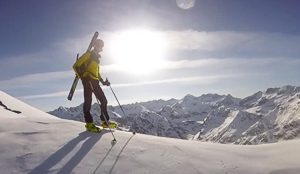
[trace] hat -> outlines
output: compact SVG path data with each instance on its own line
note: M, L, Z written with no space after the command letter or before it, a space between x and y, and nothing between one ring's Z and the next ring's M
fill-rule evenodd
M99 39L96 39L94 42L94 47L98 47L96 46L100 47L103 47L104 45L104 44L103 40Z

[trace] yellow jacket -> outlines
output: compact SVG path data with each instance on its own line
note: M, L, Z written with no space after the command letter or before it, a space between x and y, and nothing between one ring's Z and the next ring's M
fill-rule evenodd
M84 78L88 76L93 79L98 80L99 80L99 59L100 55L96 53L87 51L87 52L82 55L75 63L73 66L73 68L77 76L81 78Z

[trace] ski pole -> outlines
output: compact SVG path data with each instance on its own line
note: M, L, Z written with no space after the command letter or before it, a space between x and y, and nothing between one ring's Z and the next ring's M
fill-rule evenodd
M107 126L109 129L114 139L112 141L114 144L116 141L116 139L113 133L113 132L110 127L108 123L108 121L105 115L103 116L107 125ZM93 87L91 81L89 81L89 83L94 94L96 98L98 104L101 110L101 106L99 101L96 95Z
M119 105L119 106L121 109L124 115L125 118L126 115L124 111L123 108L120 103L117 97L116 96L116 95L113 90L111 86L109 85L110 88L113 94ZM135 131L131 132L135 135ZM107 78L106 79L107 81Z
M111 86L109 85L110 88L113 94L119 105L119 106L121 109L124 115L125 117L126 115L124 111L123 108L120 104L118 99L115 94Z

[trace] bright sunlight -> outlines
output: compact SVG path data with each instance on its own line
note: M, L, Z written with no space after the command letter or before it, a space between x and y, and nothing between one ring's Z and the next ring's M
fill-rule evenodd
M118 66L123 70L127 72L139 75L140 74L149 74L154 72L162 65L164 61L163 59L165 55L166 49L166 40L163 34L159 32L147 30L143 30L139 29L140 30L128 30L119 32L113 37L111 42L112 48L112 57Z

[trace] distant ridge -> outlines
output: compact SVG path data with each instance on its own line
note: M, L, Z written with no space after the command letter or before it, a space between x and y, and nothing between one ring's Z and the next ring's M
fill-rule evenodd
M119 107L109 107L109 112L112 118L118 122L123 128L145 134L167 137L224 143L245 144L252 144L271 143L284 140L298 138L300 133L300 87L292 86L289 85L277 88L269 88L264 91L259 91L250 96L246 97L242 99L233 97L232 95L204 94L198 97L189 94L179 100L174 99L168 100L157 100L125 105L123 107L128 117L119 117L123 115ZM82 106L69 108L61 107L48 113L61 118L74 120L83 121ZM92 112L95 120L99 123L99 109L97 105L93 105Z

